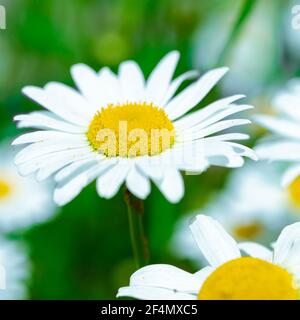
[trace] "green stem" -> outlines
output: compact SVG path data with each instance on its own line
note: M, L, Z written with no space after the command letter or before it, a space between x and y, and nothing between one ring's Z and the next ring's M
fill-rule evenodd
M233 25L231 32L228 38L224 47L219 56L219 60L218 61L219 65L223 65L224 64L227 57L233 44L236 40L243 26L250 14L257 0L244 0L244 2L240 10L240 12L234 24Z
M140 268L148 263L149 257L148 241L145 235L144 228L143 220L144 212L144 205L143 201L137 198L133 195L126 189L124 196L128 211L129 227L132 248L135 262L136 268Z

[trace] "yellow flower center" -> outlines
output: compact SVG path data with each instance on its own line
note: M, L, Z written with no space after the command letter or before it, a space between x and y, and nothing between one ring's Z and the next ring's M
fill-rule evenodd
M11 191L11 187L9 183L8 182L4 180L0 180L0 200L8 196L9 195Z
M247 240L251 240L256 238L263 230L263 226L260 223L256 222L252 222L254 223L245 224L236 226L233 230L233 233L236 238Z
M300 207L300 176L298 176L289 186L287 189L289 198L294 206L299 207Z
M132 157L148 155L152 156L160 153L172 147L175 139L174 126L163 109L159 108L151 103L130 103L128 102L121 105L115 105L111 104L95 114L89 126L87 137L91 145L96 151L100 152L109 157L113 157L117 156L124 157Z
M298 289L294 287L292 275L284 269L274 264L256 258L248 257L242 257L228 262L217 268L205 281L198 295L198 300L295 300L299 299L299 294Z

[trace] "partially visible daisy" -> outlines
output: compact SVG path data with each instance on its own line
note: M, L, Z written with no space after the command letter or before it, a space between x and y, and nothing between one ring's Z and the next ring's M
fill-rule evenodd
M30 226L44 221L53 216L56 210L56 207L52 199L52 187L46 183L39 184L32 178L25 179L19 175L16 168L13 163L13 154L9 147L2 145L0 148L0 231L4 232L8 232L23 229Z
M261 141L256 148L259 158L274 161L280 161L290 165L283 175L282 180L282 186L286 187L290 186L295 203L300 204L300 119L300 107L299 103L300 99L300 79L293 79L288 84L286 90L278 93L274 98L273 104L278 112L276 115L262 115L255 117L258 123L272 132L272 136Z
M101 197L110 198L116 194L123 182L132 194L141 199L145 199L151 191L151 179L170 202L177 202L184 196L184 185L180 171L202 173L210 164L231 167L243 166L244 156L256 159L252 149L231 141L247 139L247 135L237 133L217 134L223 130L250 123L247 119L223 119L252 107L248 105L234 105L244 95L236 95L213 102L208 106L186 116L184 115L198 105L201 101L229 69L219 68L208 72L175 96L182 82L197 76L197 72L189 71L172 80L175 69L179 59L179 53L175 51L166 55L154 69L146 82L140 67L134 61L124 61L119 67L118 76L106 67L97 72L83 64L73 66L71 72L79 91L60 83L52 82L41 88L30 86L23 89L24 94L47 109L49 111L40 111L14 117L20 128L31 127L39 130L21 136L14 141L13 145L28 144L18 155L15 160L21 174L26 175L36 172L38 180L43 180L54 174L57 185L54 195L55 202L62 206L75 198L83 188L96 179L98 193ZM158 144L153 143L154 132L169 133L169 141L165 145L158 135ZM136 133L144 133L141 137Z
M284 21L283 19L282 37L284 48L286 59L288 59L289 67L297 67L300 59L299 54L300 47L299 28L298 26L299 22L298 12L299 10L298 5L299 7L299 1L295 0L291 0L287 3L286 8L283 8L283 15Z
M237 91L243 92L249 96L257 95L265 85L272 74L274 66L274 59L276 59L281 44L276 36L277 12L272 2L264 1L258 1L248 17L234 42L231 46L230 53L224 57L226 65L230 65L230 74L222 81L221 88L225 94L231 94ZM200 23L198 29L193 37L192 54L194 65L198 67L210 68L217 64L223 49L227 42L236 21L236 17L239 13L241 7L239 2L235 1L227 6L224 1L224 7L220 10L212 12ZM223 31L215 38L216 25ZM289 29L291 29L290 24L290 14L289 17ZM268 15L268 19L264 18Z
M253 242L246 242L238 244L223 228L217 221L210 217L198 214L190 226L191 230L200 250L207 260L208 264L205 268L193 274L170 265L150 265L135 272L130 279L130 285L119 289L117 297L126 296L141 299L153 299L222 300L280 300L299 299L300 279L300 223L295 223L284 228L274 245L272 250ZM243 251L247 256L241 256Z
M15 300L26 299L28 294L27 289L28 281L30 277L30 265L28 261L26 250L22 243L15 241L11 241L1 238L0 239L0 300Z
M191 234L188 229L189 222L195 215L203 211L208 215L220 222L227 232L239 241L257 241L264 244L274 240L274 236L286 225L300 219L300 204L294 195L295 191L293 186L283 189L280 186L280 178L283 170L278 166L271 166L267 163L262 161L258 163L248 163L243 167L231 172L229 179L223 191L213 195L212 200L204 207L182 218L177 225L175 229L174 236L171 243L172 251L179 257L192 259L197 263L201 263L201 258L197 253L198 249Z

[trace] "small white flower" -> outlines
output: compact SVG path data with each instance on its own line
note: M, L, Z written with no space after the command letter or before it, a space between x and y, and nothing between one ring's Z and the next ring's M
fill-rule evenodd
M151 190L150 179L154 182L167 199L171 202L178 202L184 195L184 184L179 170L200 173L210 165L220 165L230 167L238 167L243 165L243 155L255 159L253 151L245 146L229 141L249 138L239 133L215 134L226 129L250 123L245 119L222 119L252 107L248 105L232 105L244 96L236 95L213 102L208 106L186 116L183 116L198 104L227 71L227 68L220 68L208 72L174 97L181 84L186 80L196 76L197 72L189 71L172 80L179 57L179 52L171 52L164 57L154 69L146 82L138 65L132 61L125 61L120 66L117 76L106 67L97 72L82 64L73 66L71 72L79 92L61 83L51 82L42 89L32 86L23 88L23 93L49 110L14 117L21 127L33 127L41 130L23 135L15 140L14 144L30 144L17 155L15 160L21 174L25 175L37 172L37 180L42 180L56 173L55 179L58 184L54 194L55 201L60 205L64 205L76 197L84 187L96 179L98 193L101 197L110 198L114 196L124 182L131 193L142 199L146 198ZM152 141L154 130L172 133L168 145L160 141L157 146ZM136 138L137 129L141 135ZM125 133L125 141L121 139Z
M13 154L9 148L2 145L0 148L0 231L4 232L8 232L23 229L46 220L53 216L56 210L56 207L52 199L52 187L48 184L45 183L39 184L32 178L25 179L19 175L16 168L13 163Z
M117 297L126 296L142 299L201 299L213 299L222 300L235 299L239 300L248 299L276 299L299 299L300 277L300 222L285 227L274 244L273 251L263 246L253 242L246 242L238 244L223 228L217 221L210 217L198 214L190 226L192 233L202 253L208 262L208 266L193 274L170 265L153 265L147 266L135 272L130 279L130 286L119 289ZM248 256L241 256L243 251Z
M26 251L22 243L15 241L11 241L1 238L0 239L0 300L8 300L23 299L27 298L27 283L30 277L30 266L28 260Z
M256 151L259 157L259 158L274 161L279 161L290 164L289 167L283 175L282 180L282 186L286 187L292 183L300 174L300 108L299 104L300 98L300 79L294 79L289 82L287 89L277 94L274 98L273 104L280 114L276 115L261 115L256 117L257 122L272 132L273 136L265 139L256 147ZM299 190L297 195L296 192L296 185L294 188L295 194L295 199L298 197L300 204L300 180L295 182Z
M243 167L231 172L229 179L223 191L212 195L211 201L204 207L182 218L178 223L171 243L171 247L174 254L180 257L194 260L197 264L201 264L203 260L197 253L198 249L191 234L188 229L189 221L196 215L203 211L208 215L220 222L227 232L239 241L257 241L263 244L270 243L282 228L288 224L299 220L300 214L300 198L295 200L295 185L282 189L279 182L282 172L282 168L278 166L270 166L267 162L261 161L262 162L248 163Z

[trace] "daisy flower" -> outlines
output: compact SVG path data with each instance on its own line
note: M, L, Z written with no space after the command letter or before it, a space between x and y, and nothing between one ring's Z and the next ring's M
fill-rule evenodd
M274 240L274 238L282 228L288 224L299 220L300 212L299 199L295 201L294 192L293 187L282 189L279 182L282 172L282 168L278 166L271 166L266 162L262 161L258 163L248 163L243 167L231 172L224 190L212 195L211 201L201 209L195 211L182 218L177 224L171 244L171 248L175 255L181 258L188 258L199 264L203 261L198 253L198 249L192 235L188 229L188 225L193 217L203 211L208 215L220 222L227 232L232 236L239 241L258 241L259 243L266 244ZM226 209L226 214L223 213L225 207Z
M225 94L230 94L234 93L238 90L250 96L257 95L268 80L272 74L277 53L281 45L276 36L276 26L275 11L272 3L265 1L258 1L248 17L234 42L231 46L230 54L225 57L225 63L230 65L230 74L222 81L221 88ZM237 5L224 6L220 11L211 12L207 18L200 24L193 39L192 48L191 47L194 66L209 68L217 64L223 49L227 42L236 21L236 17L239 13L240 7L236 2ZM223 31L215 38L216 25ZM289 24L288 26L290 30L290 11L288 17ZM296 29L295 35L299 39L298 34ZM264 19L267 14L270 19Z
M7 239L0 238L0 300L14 300L23 299L27 298L27 290L26 283L30 277L30 267L27 256L26 250L20 242L5 240Z
M261 141L256 148L259 158L274 161L280 161L289 165L287 169L283 174L281 183L283 187L289 187L293 198L294 202L300 206L300 121L300 109L299 105L300 93L300 79L293 79L288 84L287 89L279 93L274 97L273 104L277 112L275 115L261 115L256 117L256 122L269 130L274 134L270 137L266 138Z
M13 154L8 146L2 145L0 148L0 231L4 232L8 232L23 229L30 226L44 221L53 216L56 210L56 207L52 199L52 192L53 188L47 183L38 184L33 178L27 179L19 176L16 168L13 164Z
M126 296L142 299L164 299L235 300L274 300L299 299L300 277L300 222L285 227L274 244L272 250L254 242L246 242L238 244L223 228L217 221L210 217L198 214L190 226L192 233L202 253L207 260L208 266L193 274L170 265L151 265L138 270L130 277L130 285L119 289L117 297Z
M247 119L223 119L252 107L248 105L236 105L232 104L245 96L236 95L216 101L204 108L184 116L202 100L227 71L227 68L219 68L208 72L175 96L181 84L186 80L196 76L197 72L189 71L172 80L179 57L179 52L171 52L164 57L154 69L146 81L138 65L132 61L124 61L119 67L118 76L106 67L97 72L82 63L72 67L71 73L79 91L60 83L52 82L41 88L30 86L23 89L24 94L47 109L49 111L40 111L14 117L21 128L32 127L38 130L21 136L14 141L13 145L28 144L18 155L15 161L19 168L21 174L26 175L36 172L38 180L42 180L54 174L57 185L54 194L55 201L60 205L66 204L78 195L83 188L96 179L98 193L101 197L110 198L114 196L124 182L131 193L141 199L145 199L151 191L150 179L171 203L178 202L184 195L184 185L180 171L186 171L200 173L210 165L219 165L237 168L243 164L243 155L255 159L255 155L251 149L232 141L249 138L241 133L230 133L217 135L220 131L249 123Z

